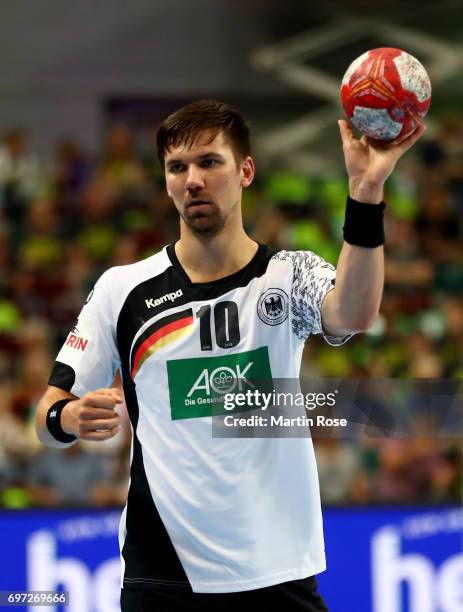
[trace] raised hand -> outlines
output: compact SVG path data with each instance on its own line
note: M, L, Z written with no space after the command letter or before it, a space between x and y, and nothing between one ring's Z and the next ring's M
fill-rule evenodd
M424 132L426 128L421 122L411 134L391 142L371 140L364 135L359 139L356 138L350 125L346 120L338 120L342 141L346 167L349 178L350 196L361 201L369 201L373 194L382 192L383 185L392 172L397 162L404 153L414 145Z

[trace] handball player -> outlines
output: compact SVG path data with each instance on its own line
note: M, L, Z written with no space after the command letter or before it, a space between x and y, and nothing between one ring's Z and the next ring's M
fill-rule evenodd
M312 251L274 251L248 236L242 225L241 193L252 183L255 171L248 126L240 112L226 103L205 99L179 109L163 121L157 135L158 155L164 169L167 192L179 214L180 239L143 261L109 269L98 280L57 358L36 415L36 429L43 444L63 449L81 440L108 440L121 429L115 407L122 399L120 391L110 387L117 371L121 372L124 394L132 429L131 469L127 503L122 514L119 535L121 558L121 608L123 612L210 610L250 610L269 607L283 611L320 612L328 609L317 588L316 574L326 570L318 479L312 441L306 438L213 438L211 434L211 404L187 401L196 391L208 396L220 372L231 372L245 380L253 377L298 378L304 344L311 334L321 334L330 345L340 346L354 334L368 329L378 314L384 281L383 185L401 156L416 142L425 129L422 124L404 140L378 147L366 138L356 139L347 121L338 121L349 182L342 247L336 269Z

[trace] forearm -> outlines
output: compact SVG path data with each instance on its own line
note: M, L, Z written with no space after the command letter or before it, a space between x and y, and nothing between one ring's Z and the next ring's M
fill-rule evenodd
M359 202L374 205L376 205L382 202L384 195L384 183L363 178L349 178L349 194L351 198Z
M336 288L335 292L340 314L343 324L347 329L363 331L369 328L378 314L384 283L384 250L382 245L374 248L353 245L344 241L337 265ZM349 196L355 201L377 207L383 200L384 192L384 183L380 181L349 177Z
M65 448L74 444L76 442L66 443L60 442L53 437L49 431L46 422L47 413L50 407L56 402L63 399L78 399L72 394L58 388L50 386L39 402L37 407L35 423L36 431L38 438L44 445L55 448ZM61 420L64 430L63 418ZM64 411L63 409L62 417L64 416Z
M36 416L36 433L42 443L48 446L58 448L65 448L75 443L76 439L68 443L59 441L59 438L67 438L63 434L74 436L79 439L101 441L108 439L117 434L120 429L120 417L114 409L117 404L122 402L121 392L115 388L101 388L96 391L87 393L81 398L51 385L38 404ZM51 415L56 418L60 417L60 429L56 428L53 433L58 434L56 440L47 427L47 412L54 403L64 399L72 399L62 407L61 414Z
M384 251L383 246L372 248L359 247L344 242L339 258L337 266L335 296L337 308L343 329L358 331L364 331L369 328L377 316L380 306L384 283Z
M345 241L338 260L335 289L327 293L322 305L322 320L325 332L331 335L340 335L349 331L364 331L369 328L378 314L384 283L384 260L382 218L382 210L374 208L382 203L384 185L401 156L417 141L424 131L425 127L421 123L413 134L393 143L373 144L366 136L356 139L350 126L345 120L339 120L339 124L347 172L349 177L349 196L359 204L347 209L344 230Z

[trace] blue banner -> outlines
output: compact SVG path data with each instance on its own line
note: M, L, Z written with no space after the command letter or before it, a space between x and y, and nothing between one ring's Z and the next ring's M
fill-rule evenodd
M383 508L327 509L323 512L328 570L318 576L320 590L332 612L463 612L463 508L382 509ZM0 514L3 557L0 575L0 591L69 591L69 605L65 609L71 612L119 612L120 568L117 538L120 510L110 511L5 511ZM14 610L57 611L65 608L59 606L18 608Z
M324 526L327 562L327 571L318 576L320 591L325 597L331 612L434 612L463 612L463 508L393 509L368 508L363 509L331 509L324 512L325 522Z

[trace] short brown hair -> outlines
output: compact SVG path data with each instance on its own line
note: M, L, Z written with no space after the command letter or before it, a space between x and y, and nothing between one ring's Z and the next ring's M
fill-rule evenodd
M207 130L212 130L212 141L219 132L223 132L229 142L238 163L247 156L251 154L250 134L248 125L242 114L233 106L216 100L200 100L183 107L166 118L161 125L157 133L157 153L162 166L164 166L165 155L169 148L181 144L191 147L195 142L201 133Z

